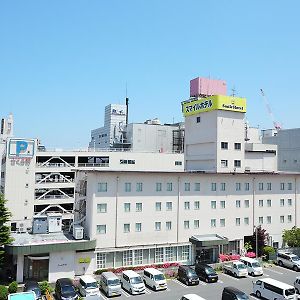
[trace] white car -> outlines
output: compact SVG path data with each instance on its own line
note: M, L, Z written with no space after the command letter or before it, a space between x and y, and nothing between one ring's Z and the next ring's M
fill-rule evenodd
M96 280L92 276L88 275L84 275L84 276L79 277L79 284L78 286L79 292L83 297L92 296L99 296L100 298L100 292L98 284Z
M126 270L128 271L123 271L121 277L121 284L122 288L126 290L130 293L134 295L135 294L140 294L145 293L145 286L143 281L140 275L135 272L131 270Z
M158 270L154 268L145 268L143 274L143 279L145 284L150 287L154 290L160 290L167 289L167 282L163 273Z

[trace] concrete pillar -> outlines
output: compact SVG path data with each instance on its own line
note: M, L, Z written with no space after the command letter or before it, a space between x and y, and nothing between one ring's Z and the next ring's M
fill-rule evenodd
M22 283L23 281L24 262L24 255L18 255L17 260L17 270L16 279L18 283Z

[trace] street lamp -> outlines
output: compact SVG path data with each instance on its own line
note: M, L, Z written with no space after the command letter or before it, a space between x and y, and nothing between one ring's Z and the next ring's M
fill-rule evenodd
M255 244L256 258L258 258L258 229L257 231L258 227L254 225L255 235Z

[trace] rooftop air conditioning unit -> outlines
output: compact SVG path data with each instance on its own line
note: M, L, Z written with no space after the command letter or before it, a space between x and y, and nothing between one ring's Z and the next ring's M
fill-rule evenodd
M84 228L82 226L78 225L74 225L73 228L73 236L75 240L78 240L83 239Z

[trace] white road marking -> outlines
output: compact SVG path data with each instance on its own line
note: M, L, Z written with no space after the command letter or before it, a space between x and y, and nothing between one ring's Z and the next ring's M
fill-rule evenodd
M207 283L200 281L199 282L200 285L205 285L203 286L207 285Z
M126 292L123 290L121 290L122 294L126 296L128 298L131 296Z
M146 288L145 289L145 293L150 294L151 294L150 290Z
M283 273L278 271L276 271L272 269L268 268L268 269L264 271L269 271L275 273L276 274L283 275Z
M185 288L189 288L187 286L176 279L171 280L174 282L175 282L181 286Z
M255 299L260 299L255 296L250 295L250 298Z
M227 274L223 273L221 274L223 275L234 280L239 281L239 279Z
M218 283L222 283L220 284L225 283L221 280L218 280Z
M105 295L104 296L101 292L100 295L104 300L108 300L108 299Z

